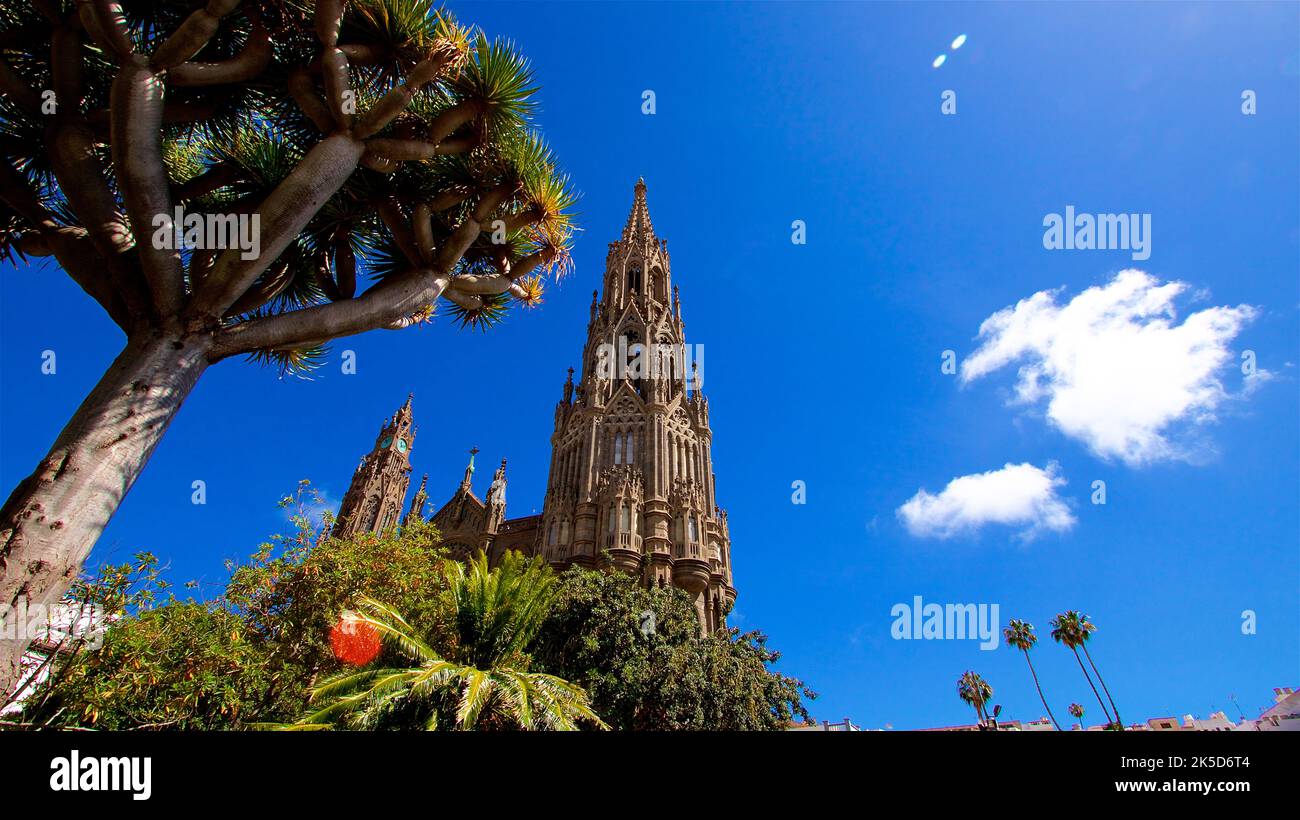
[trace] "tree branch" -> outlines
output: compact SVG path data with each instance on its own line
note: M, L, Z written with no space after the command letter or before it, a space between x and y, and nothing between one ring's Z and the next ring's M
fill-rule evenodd
M254 213L260 224L260 254L255 258L243 260L241 249L231 249L223 253L192 299L186 318L202 322L213 320L220 316L255 282L258 277L280 254L353 173L364 150L364 144L345 134L333 134L315 145L293 171L267 196Z
M165 71L177 67L194 56L208 44L219 28L221 19L232 12L239 4L240 0L208 0L205 6L192 12L186 19L152 55L149 66L153 72Z
M131 316L124 301L104 275L104 261L95 251L93 244L84 229L60 226L9 162L0 162L0 198L23 217L39 235L62 268L83 290L95 300L124 331L130 333L132 326Z
M137 253L150 290L155 311L161 321L175 320L184 302L184 287L181 255L178 248L155 247L154 243L140 241L140 237L153 228L159 228L155 221L160 217L170 221L172 212L169 180L162 159L162 119L164 83L148 66L134 61L120 68L111 89L111 147L118 184L136 239Z
M416 93L429 84L436 80L450 62L455 53L448 48L443 48L439 53L424 60L414 67L403 82L390 90L359 119L353 131L358 138L365 139L383 129L410 103Z
M329 134L334 130L335 124L330 110L318 93L309 73L306 68L298 67L290 73L287 83L288 91L301 111L316 127L322 134Z
M116 56L120 62L128 62L134 55L121 3L114 0L77 0L79 17L83 26L92 39L106 51Z
M216 62L184 62L168 70L168 81L172 86L189 87L243 82L258 76L271 61L272 49L268 33L257 13L251 9L248 14L251 25L249 37L238 55L227 60Z
M174 200L182 202L204 196L214 191L231 184L243 178L242 168L230 162L220 162L210 167L202 173L181 184L172 187L172 196Z
M426 268L378 285L355 299L315 306L274 316L255 319L231 326L217 334L210 356L213 362L230 356L270 349L288 349L363 332L393 323L434 303L444 291L450 279L450 275L439 275Z

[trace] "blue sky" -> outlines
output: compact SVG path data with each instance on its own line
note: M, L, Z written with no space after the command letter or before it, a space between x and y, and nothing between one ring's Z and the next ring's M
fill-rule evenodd
M413 451L416 475L428 471L435 504L454 491L469 446L482 448L481 464L508 457L512 516L541 507L554 403L580 353L590 296L631 203L633 182L644 175L656 230L669 240L689 341L705 345L719 499L730 515L740 626L762 628L784 655L780 667L816 688L815 716L904 729L970 721L953 688L960 672L975 668L991 682L1007 717L1033 719L1043 712L1019 653L980 650L974 641L893 641L890 610L896 602L989 603L1040 628L1036 665L1058 719L1072 700L1101 715L1071 656L1046 638L1052 614L1082 608L1100 625L1092 651L1126 720L1237 708L1253 716L1274 687L1298 683L1297 362L1300 30L1295 6L1174 4L682 4L454 3L461 18L519 42L542 82L540 126L584 195L575 272L534 313L518 313L488 335L459 332L446 323L336 342L357 354L358 374L344 377L335 363L308 382L232 361L207 373L97 547L94 560L149 548L170 562L175 579L220 583L225 559L242 557L284 523L274 501L307 477L337 500L381 421L413 390L420 432ZM1118 421L1095 414L1161 400L1164 378L1136 379L1132 403L1107 395L1107 369L1179 368L1178 345L1098 359L1102 375L1071 379L1072 361L1114 337L1071 336L1048 321L1049 340L1020 341L1021 356L974 380L939 372L944 349L963 363L981 346L982 321L1044 290L1059 308L1135 266L1159 284L1185 282L1171 325L1239 308L1248 317L1210 341L1229 358L1183 385L1223 389L1153 429L1169 443L1164 456L1127 459L1096 444ZM0 483L9 489L28 473L120 347L120 333L58 270L6 268L0 307ZM1048 503L1071 523L1024 537L1033 517L978 526L989 499L956 503L957 529L946 537L909 528L896 511L923 490L937 498L952 479L1000 470L1009 463L1052 472ZM1151 257L1138 263L1122 250L1044 250L1042 219L1070 205L1082 212L1151 214ZM1017 405L1017 370L1045 366L1059 393ZM1236 361L1249 348L1266 375L1247 386ZM930 64L962 32L969 40L937 70ZM41 351L58 353L58 375L41 375ZM207 482L208 504L189 503L193 480ZM1242 635L1242 610L1257 612L1258 634ZM1106 481L1107 504L1089 503L1091 482ZM807 223L807 245L791 244L791 221ZM939 112L944 89L957 92L957 114ZM1256 92L1257 114L1241 114L1243 89ZM807 504L791 503L793 481L807 482ZM656 92L656 114L641 114L643 90ZM1053 396L1074 426L1052 420Z

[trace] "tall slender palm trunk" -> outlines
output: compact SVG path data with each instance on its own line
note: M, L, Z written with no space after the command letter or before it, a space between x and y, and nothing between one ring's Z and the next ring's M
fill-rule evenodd
M1083 665L1083 661L1078 652L1076 646L1071 648L1081 669L1106 717L1108 724L1114 723L1110 713L1092 681L1088 673L1087 668ZM1083 727L1081 722L1081 729L1087 727Z
M1030 656L1028 650L1022 650L1026 658L1038 693L1047 713L1057 731L1061 730L1059 724L1056 720L1046 700L1044 695Z
M75 580L89 552L140 473L183 402L207 368L210 337L150 336L130 340L72 417L34 472L18 485L0 510L0 620L15 619L24 609L58 602ZM25 623L7 624L0 640L0 695L14 690L20 682L22 657L32 637ZM178 488L178 498L184 498L189 488Z
M1112 697L1089 652L1085 643L1083 646L1086 657L1104 691L1113 711L1115 718L1115 722L1121 731L1123 730L1123 725Z

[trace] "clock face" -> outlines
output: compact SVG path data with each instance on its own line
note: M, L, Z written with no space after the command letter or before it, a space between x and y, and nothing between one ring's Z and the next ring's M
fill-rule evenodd
M407 448L407 442L403 439L398 439L397 444L397 449L401 452L406 452Z
M380 446L382 448L386 448L390 446L392 442L392 437L386 437L381 441Z

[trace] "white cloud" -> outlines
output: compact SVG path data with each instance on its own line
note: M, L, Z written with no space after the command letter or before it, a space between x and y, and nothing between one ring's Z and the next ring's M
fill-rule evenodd
M1191 428L1214 420L1216 408L1231 397L1217 376L1235 358L1228 345L1257 312L1250 305L1212 307L1190 314L1178 325L1174 301L1189 288L1184 282L1163 283L1139 269L1121 270L1108 284L1088 288L1062 306L1057 303L1058 291L1042 291L988 317L979 328L980 347L961 364L961 380L965 384L1013 363L1019 363L1016 402L1030 404L1045 401L1047 418L1064 433L1081 441L1102 459L1117 458L1132 466L1164 459L1190 459L1196 455ZM1260 370L1246 381L1244 393L1270 375Z
M1028 463L1005 465L1002 469L954 478L937 496L922 489L897 510L898 517L913 536L947 538L977 530L987 524L999 524L1018 528L1022 539L1031 540L1044 531L1065 532L1077 522L1067 506L1056 494L1057 488L1067 483L1058 474L1058 466L1053 461L1044 470Z

